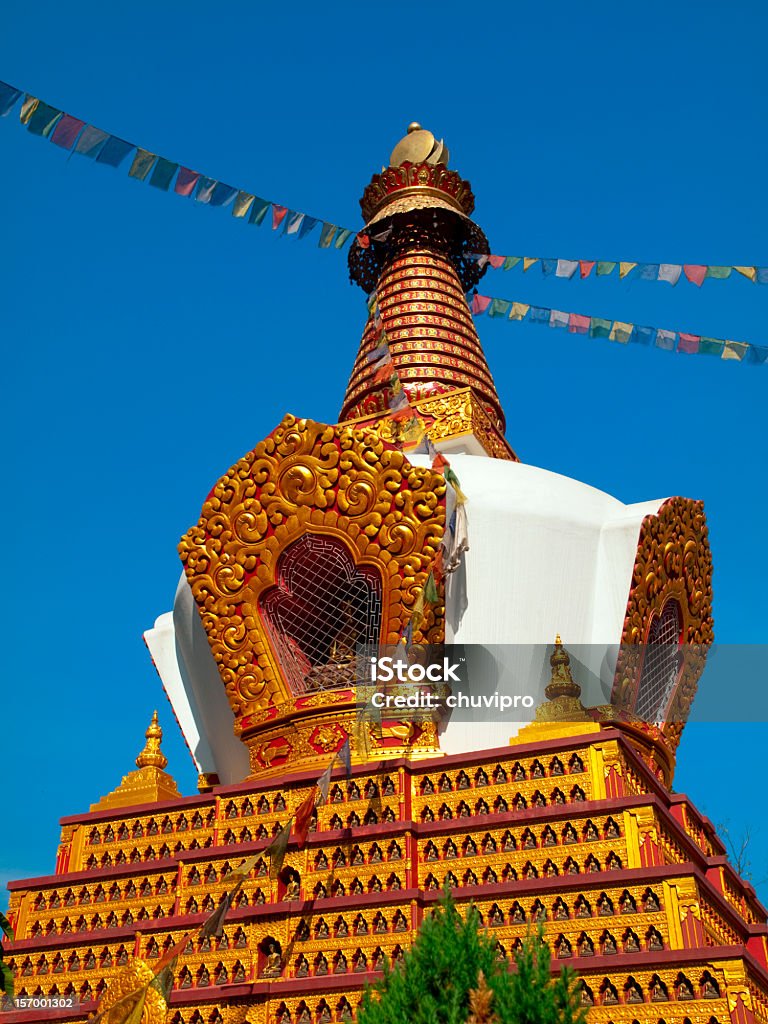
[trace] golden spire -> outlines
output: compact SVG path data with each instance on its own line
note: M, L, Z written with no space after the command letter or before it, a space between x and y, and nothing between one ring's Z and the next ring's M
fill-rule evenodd
M126 775L118 787L95 804L91 805L91 811L108 809L138 804L155 803L163 800L178 799L180 795L175 780L164 771L168 762L161 750L162 730L159 724L157 711L154 711L150 724L145 733L145 745L135 762L138 767Z
M552 670L550 682L545 689L545 694L548 700L554 700L559 697L579 698L581 694L581 687L573 679L570 666L570 659L568 653L563 647L561 637L557 633L554 649L550 659L550 663Z
M137 768L154 767L165 770L168 760L161 751L162 731L158 721L158 714L155 710L150 724L145 734L146 742L143 749L136 759Z

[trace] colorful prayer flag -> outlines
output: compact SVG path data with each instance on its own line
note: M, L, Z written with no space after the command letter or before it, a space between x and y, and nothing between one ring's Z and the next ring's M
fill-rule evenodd
M558 268L558 263L561 262L554 259L542 259L541 261L543 277L549 276L554 273Z
M272 203L272 229L276 230L288 213L288 208L277 204Z
M201 175L197 172L185 167L180 167L177 179L174 188L175 193L187 197L193 193Z
M352 231L347 229L339 229L338 234L334 241L334 247L338 250L342 249L352 235Z
M656 339L656 329L652 327L640 326L636 326L633 334L629 342L647 346L654 344Z
M7 116L21 95L21 90L16 89L4 82L0 82L0 117Z
M136 148L133 144L115 136L109 136L99 151L96 156L96 162L105 164L114 168L118 168L128 155ZM88 129L87 127L80 138L83 139ZM79 142L74 151L77 152L79 148Z
M638 275L641 280L657 281L659 277L659 264L639 264L639 268Z
M503 266L503 270L507 271L511 269L515 266L521 261L521 257L509 256L505 258Z
M739 273L747 278L754 283L757 281L757 268L753 266L735 266L734 269Z
M548 324L550 320L550 310L544 307L540 307L531 305L529 308L529 321L539 323L544 323Z
M597 266L597 276L605 276L611 274L617 265L617 262L605 261L598 261Z
M336 227L335 225L324 222L320 235L318 246L321 248L329 248L331 244L336 231Z
M424 591L425 602L432 604L437 604L439 601L439 595L437 589L434 573L431 570L425 584Z
M110 136L105 132L87 124L79 137L73 152L92 158L96 157Z
M678 352L689 354L693 354L698 353L700 337L695 335L679 332Z
M569 318L569 313L553 309L550 312L550 326L556 328L564 328L568 326Z
M210 205L214 207L224 207L234 199L238 191L237 189L222 182L217 182L211 195Z
M687 279L698 286L700 286L705 278L708 268L704 265L684 265L683 270Z
M590 330L591 318L587 316L571 313L569 316L568 329L572 333L586 334Z
M247 214L251 206L255 199L255 195L240 190L233 204L233 217L240 218L244 218Z
M768 284L768 267L756 267L756 275L757 283Z
M20 122L25 125L27 124L37 108L40 102L38 99L28 94L25 94L20 111Z
M583 279L589 277L593 269L596 265L596 261L579 261L580 277Z
M51 135L51 141L58 146L66 150L71 150L74 145L77 138L85 124L85 122L70 115L64 114L57 124Z
M624 278L638 265L633 262L620 262L620 279Z
M556 277L571 279L579 265L579 261L558 259L557 262Z
M493 298L488 311L489 317L506 317L511 305L510 301L498 298Z
M270 202L262 199L257 196L254 200L249 219L249 223L258 226L262 224L270 206Z
M656 347L668 351L673 351L674 349L677 336L676 332L658 329L656 337Z
M164 158L159 157L154 167L149 182L151 186L167 191L176 172L179 165Z
M47 138L51 133L62 116L62 112L46 103L39 101L37 105L28 118L27 122L27 129L33 134Z
M634 325L630 323L614 321L612 329L609 336L610 340L622 343L627 343L633 331Z
M721 357L724 349L724 340L706 337L701 337L698 350L699 354L710 355Z
M303 851L308 835L309 827L314 810L317 793L317 787L314 785L308 794L296 810L295 817L295 831L297 848Z
M370 244L370 236L361 230L356 236L356 242L361 248L365 249L369 248Z
M658 280L667 282L674 286L679 280L682 270L682 265L664 264L659 264Z
M204 204L209 204L215 188L218 183L216 180L202 175L199 180L195 191L193 197L195 201Z
M746 354L746 361L761 365L768 364L768 347L749 345Z
M591 337L596 338L606 338L610 336L612 325L612 321L601 318L590 317L590 328L589 332Z
M390 356L390 352L388 344L384 342L369 352L366 358L368 363L372 363L382 359L385 357Z
M149 152L143 149L138 148L130 169L129 170L129 176L141 181L146 179L156 160L156 155Z
M502 267L505 261L505 257L497 255L489 255L489 261L490 265L495 269Z
M743 360L749 345L745 343L741 343L729 340L725 340L722 356L723 359L738 360Z
M318 223L318 218L311 217L305 215L299 231L299 240L304 239L313 229Z
M305 216L303 213L296 211L289 211L284 223L284 234L289 235L298 234L300 228Z
M345 774L348 779L351 774L351 761L350 738L348 733L343 743L336 754L345 768Z
M319 806L325 803L327 799L334 765L336 758L335 754L330 763L317 781L317 796L315 805Z
M491 302L491 298L486 296L479 295L478 293L475 293L472 300L471 307L471 311L473 315L481 315L486 311Z
M229 892L224 895L219 904L209 917L205 920L200 929L199 934L200 938L213 937L222 937L224 920L230 907L231 899L231 895Z
M513 302L509 317L510 320L524 320L530 308L528 304Z
M523 268L526 273L537 261L538 263L538 258L527 257L523 257Z
M706 278L711 278L721 280L728 279L730 276L733 268L729 266L709 266L707 269Z
M286 824L272 841L264 853L269 856L270 863L269 872L271 880L276 880L283 866L291 831L291 824L294 819L292 816ZM302 849L303 845L298 848Z

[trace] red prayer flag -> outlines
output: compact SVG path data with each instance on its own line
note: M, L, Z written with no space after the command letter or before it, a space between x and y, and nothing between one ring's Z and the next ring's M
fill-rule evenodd
M432 469L437 472L442 472L445 467L450 466L449 461L440 453L438 453L432 463Z
M491 297L475 294L472 300L471 310L474 315L479 315L485 312L491 302Z
M591 273L596 264L596 261L579 261L580 275L581 279L588 277Z
M51 141L62 148L69 150L74 144L85 122L69 115L65 114L59 121L55 128L51 137Z
M707 266L697 265L684 265L683 268L685 275L687 279L698 286L700 286L705 278L708 268Z
M277 229L288 212L288 208L273 203L272 206L273 211L272 218L272 225L273 231Z
M295 833L297 846L299 850L303 850L307 839L310 824L315 805L317 794L317 788L315 785L308 795L296 811L295 816Z
M434 561L432 571L436 584L439 585L444 576L443 553L444 549L441 545Z
M372 383L377 383L390 380L395 374L395 369L393 361L391 359L383 365L377 370L372 379Z
M493 268L497 269L503 266L506 258L505 256L492 255L488 257L488 261Z
M180 167L174 189L175 193L184 196L191 196L200 177L200 173L184 167Z
M699 351L700 336L679 332L679 338L678 351L683 353L694 354Z
M356 239L358 245L366 250L370 245L370 237L366 234L362 232L357 234Z
M584 334L589 331L591 321L590 317L578 314L572 313L569 316L568 326L569 332Z

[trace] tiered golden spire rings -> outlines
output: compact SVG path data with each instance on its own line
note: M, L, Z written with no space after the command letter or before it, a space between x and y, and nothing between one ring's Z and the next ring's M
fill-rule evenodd
M146 743L143 749L136 759L137 768L154 767L164 770L169 762L161 750L162 730L158 721L158 714L155 709L150 724L145 734Z

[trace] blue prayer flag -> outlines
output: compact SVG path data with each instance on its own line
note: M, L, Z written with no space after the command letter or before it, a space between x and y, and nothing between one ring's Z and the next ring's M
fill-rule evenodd
M652 327L636 326L634 331L629 342L644 345L653 345L656 339L656 328Z
M218 183L216 180L201 176L194 194L194 199L199 202L209 204L214 190Z
M310 233L314 227L318 224L319 220L313 217L305 216L299 230L298 236L300 240Z
M21 90L15 88L3 82L0 82L0 118L7 115L21 96Z
M746 353L745 361L756 364L768 364L768 348L752 345L750 345Z
M100 151L96 157L96 161L106 164L117 169L123 161L130 153L134 148L133 144L114 136L109 136Z
M757 283L768 284L768 267L756 267L757 277Z
M550 316L551 311L549 309L535 306L531 306L528 319L531 321L538 323L542 323L549 324Z
M164 158L159 157L154 167L149 183L152 186L167 191L177 170L179 165Z
M637 276L644 280L657 281L659 272L659 264L640 264L637 271Z
M216 207L221 207L225 206L232 201L238 190L219 181L213 190L210 200L210 205Z
M557 267L557 259L542 259L541 262L543 276L548 276L554 273Z
M27 122L27 129L33 134L43 137L47 137L53 129L58 121L62 116L62 112L46 103L40 100Z

